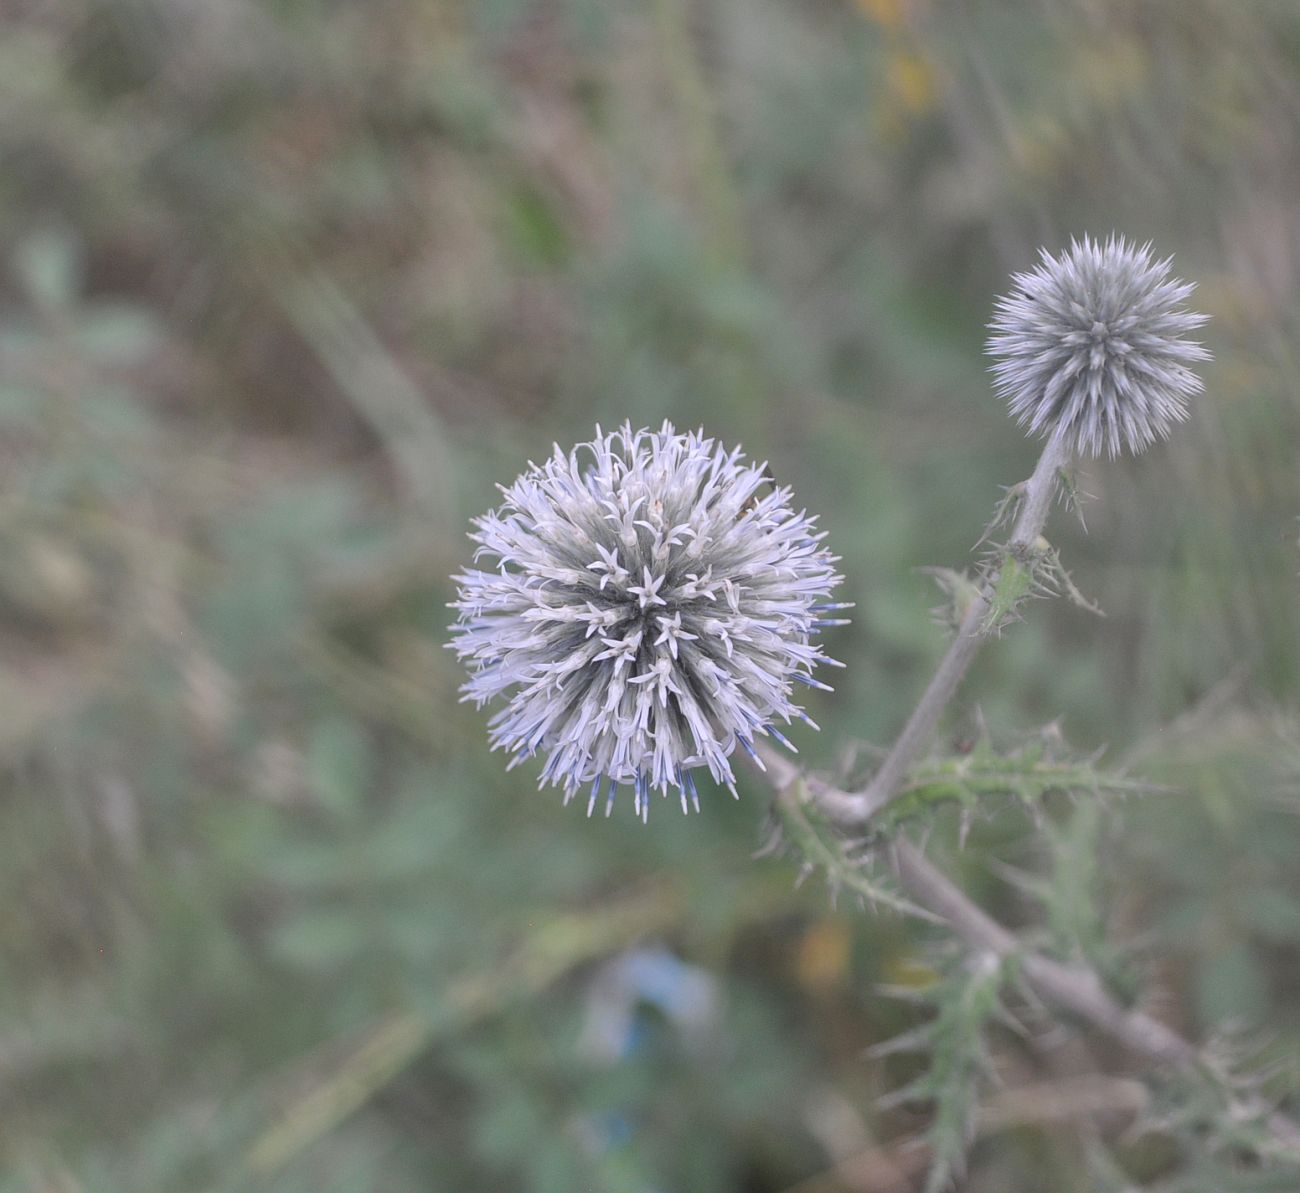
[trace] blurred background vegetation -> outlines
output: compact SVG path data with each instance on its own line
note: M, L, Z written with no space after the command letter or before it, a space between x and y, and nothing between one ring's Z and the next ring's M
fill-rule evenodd
M1088 534L1060 518L1054 533L1077 583L1108 615L1039 602L974 671L950 730L968 736L978 707L996 737L1060 718L1066 736L1173 788L1122 807L1067 857L1168 1020L1201 1039L1233 1025L1258 1034L1278 1059L1277 1093L1295 1084L1300 1039L1300 592L1295 544L1300 503L1300 11L1292 0L641 0L12 0L0 33L0 1189L5 1193L692 1190L822 1193L911 1187L916 1168L839 1162L922 1127L925 1112L872 1109L907 1069L862 1051L916 1020L876 988L925 982L928 932L793 887L790 862L752 860L769 794L753 780L687 820L665 804L641 828L626 805L589 823L491 754L445 642L450 573L468 561L467 523L529 459L615 423L696 425L770 463L830 532L858 611L830 645L849 665L835 694L810 701L824 734L797 738L806 760L832 767L847 742L889 740L944 646L924 565L963 566L1001 486L1027 476L1034 454L991 395L980 344L1005 275L1079 231L1151 239L1199 289L1215 360L1191 424L1146 458L1086 468ZM1092 1133L1070 1124L996 1131L977 1144L963 1189L1066 1192L1102 1187ZM1017 924L1039 914L979 857L1035 868L1044 853L1010 811L957 864L974 890ZM1121 1140L1104 1170L1139 1186L1183 1171L1170 1150ZM997 1058L1010 1083L1044 1075L1029 1049ZM1122 1072L1122 1060L1091 1040L1091 1064Z

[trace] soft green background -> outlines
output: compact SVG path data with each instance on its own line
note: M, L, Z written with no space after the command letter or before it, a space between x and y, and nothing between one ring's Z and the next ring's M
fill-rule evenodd
M976 667L949 724L953 739L971 734L977 709L1001 738L1059 717L1068 739L1175 787L1118 809L1094 859L1112 940L1131 948L1160 1014L1200 1038L1234 1024L1271 1044L1289 1089L1300 1030L1299 580L1300 8L1291 0L483 0L479 1L19 0L0 24L0 1181L2 1193L404 1193L415 1190L815 1192L905 1187L833 1171L835 1159L916 1131L924 1112L875 1114L872 1100L907 1074L861 1050L915 1020L876 986L924 981L924 932L794 886L790 861L753 859L769 794L747 777L739 804L710 791L697 818L656 803L647 829L624 806L591 823L487 752L484 714L456 702L460 673L445 643L450 573L468 561L467 523L528 460L615 423L700 425L770 463L829 530L858 610L829 645L849 665L834 694L809 701L825 733L797 735L806 759L831 767L852 740L888 741L944 646L924 565L963 566L1000 489L1027 475L1034 453L990 395L982 329L1008 274L1078 231L1149 239L1194 281L1215 359L1190 423L1146 458L1086 468L1088 533L1061 515L1051 530L1078 584L1108 616L1041 602ZM659 943L717 980L718 1014L703 1043L647 1008L637 1050L608 1064L582 1043L601 963L637 942ZM1000 1134L978 1145L964 1189L1090 1190L1087 1135L1068 1125ZM970 887L1019 923L1037 915L984 861L1039 866L1024 818L1008 812L961 861ZM1177 1172L1172 1151L1120 1142L1117 1157L1136 1183ZM1010 1082L1045 1076L1013 1048L1005 1058ZM1091 1062L1121 1072L1123 1059L1098 1046Z

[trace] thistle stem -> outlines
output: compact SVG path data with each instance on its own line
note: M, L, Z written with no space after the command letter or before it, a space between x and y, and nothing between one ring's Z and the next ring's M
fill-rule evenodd
M1193 1071L1206 1063L1201 1052L1192 1042L1148 1014L1122 1005L1108 992L1100 976L1087 965L1064 964L1025 947L1020 938L976 904L907 839L899 835L890 848L891 861L902 888L925 909L941 917L968 948L1003 957L1017 956L1020 974L1046 1002L1090 1024L1149 1061L1179 1071ZM1273 1139L1288 1151L1300 1156L1300 1123L1253 1100L1246 1108L1261 1114ZM778 792L801 778L798 768L775 750L759 745L766 768L765 776ZM822 808L834 808L860 796L838 790L815 776L803 777L809 792Z
M948 649L902 731L864 791L851 793L837 792L821 804L826 813L845 826L864 823L895 797L907 772L929 740L978 651L995 630L986 622L991 606L991 593L997 588L998 576L993 576L971 602ZM1020 509L1006 550L1017 557L1032 549L1042 533L1057 487L1059 470L1066 465L1069 454L1065 437L1060 432L1047 441L1030 479L1025 483Z

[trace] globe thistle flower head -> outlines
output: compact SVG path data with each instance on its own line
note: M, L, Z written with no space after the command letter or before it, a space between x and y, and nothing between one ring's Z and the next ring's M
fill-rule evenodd
M998 300L987 349L998 361L993 367L996 388L1021 426L1040 436L1063 435L1074 454L1117 456L1123 449L1136 454L1169 434L1174 424L1187 418L1189 397L1200 391L1203 384L1189 366L1210 356L1202 346L1183 337L1207 320L1182 306L1195 287L1168 275L1172 258L1154 259L1150 244L1140 247L1113 236L1103 243L1084 236L1055 258L1043 250L1037 268L1013 275L1014 290Z
M841 579L812 517L791 507L789 488L769 487L765 468L697 433L679 434L666 422L658 433L624 427L564 452L528 469L506 489L502 506L475 521L476 561L492 560L491 569L471 568L458 576L457 619L449 645L471 668L464 699L505 701L489 722L492 746L512 753L512 764L542 754L541 783L563 787L566 803L582 788L587 792L589 816L603 792L607 815L620 785L632 788L635 812L646 819L651 789L678 792L683 811L698 800L695 771L703 769L735 794L731 755L738 744L756 758L753 739L760 734L790 746L776 724L808 719L791 698L797 684L827 688L811 674L818 663L832 663L812 640L822 627L847 623L833 614L849 606L826 600Z

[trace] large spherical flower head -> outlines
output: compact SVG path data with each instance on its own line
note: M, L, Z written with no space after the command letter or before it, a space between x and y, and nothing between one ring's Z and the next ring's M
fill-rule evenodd
M1031 271L1013 275L1015 290L998 300L987 351L999 360L993 367L997 389L1020 424L1039 435L1063 434L1071 451L1083 455L1137 453L1169 434L1173 425L1187 417L1187 400L1203 387L1189 365L1210 358L1205 348L1183 337L1207 319L1182 307L1194 286L1168 276L1171 259L1154 260L1150 244L1139 248L1113 236L1104 243L1084 237L1056 258L1043 251L1041 263Z
M792 509L789 489L769 487L765 469L697 434L677 434L667 422L659 432L619 429L565 453L558 448L542 466L532 464L504 493L503 505L475 522L476 557L492 559L492 570L470 569L461 574L451 646L472 670L463 692L479 705L499 696L507 702L489 721L492 746L512 752L512 764L537 753L545 756L540 783L562 786L566 801L589 784L588 815L604 790L607 814L620 784L633 789L635 811L645 819L651 789L678 791L683 809L699 800L693 771L703 768L735 794L730 756L738 743L752 754L756 734L789 744L774 723L808 718L791 699L796 684L826 688L811 675L817 663L832 663L811 640L822 626L844 624L827 598L840 580L812 517Z

